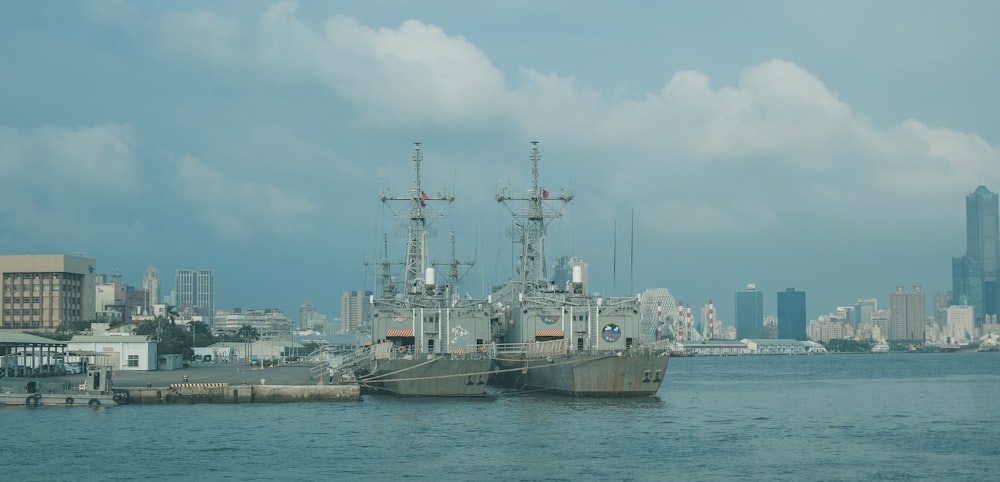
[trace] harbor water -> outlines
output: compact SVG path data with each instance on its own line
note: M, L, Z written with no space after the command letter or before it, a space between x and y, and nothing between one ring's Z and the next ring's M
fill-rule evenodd
M402 399L366 395L361 402L217 405L213 404L100 407L0 408L0 427L4 435L0 460L4 480L509 480L825 480L997 480L1000 459L1000 353L892 354L674 358L658 397L635 399L578 399L534 393L491 392L486 399Z

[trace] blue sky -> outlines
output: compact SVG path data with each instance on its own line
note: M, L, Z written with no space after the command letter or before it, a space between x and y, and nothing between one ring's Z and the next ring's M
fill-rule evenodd
M147 266L157 266L169 291L176 269L214 269L218 309L279 307L293 318L306 296L326 315L338 317L341 291L376 287L365 262L381 258L382 233L390 234L392 257L402 258L404 237L378 199L380 189L406 192L412 183L411 143L423 142L425 191L453 191L457 200L435 224L430 257L443 262L449 257L448 233L455 230L459 259L476 259L463 288L475 297L512 274L508 212L494 201L498 185L521 191L529 186L529 141L540 141L542 187L574 190L577 196L550 229L548 256L573 255L589 260L591 289L620 295L662 286L695 308L714 298L721 320L732 324L734 293L753 281L765 294L765 314L774 314L775 293L791 287L806 291L810 319L872 296L885 306L896 285L922 285L928 296L951 287L951 257L965 254L964 197L981 184L1000 190L1000 111L995 100L1000 71L995 54L997 2L568 2L301 1L109 2L1 2L0 13L0 249L4 254L84 252L97 259L99 272L119 273L136 286Z

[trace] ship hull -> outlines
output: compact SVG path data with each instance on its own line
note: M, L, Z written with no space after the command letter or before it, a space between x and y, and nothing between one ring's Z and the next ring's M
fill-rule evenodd
M402 358L386 360L372 360L369 374L359 379L362 389L368 393L388 394L403 397L481 397L485 395L485 389L492 362L486 357L471 359L455 359L442 357L427 359L410 359Z
M540 390L577 397L642 397L655 395L660 388L669 362L669 356L665 354L619 355L615 353L590 354L584 353L573 353L554 357L535 359L522 359L517 356L501 355L495 359L496 372L491 379L491 383L508 389L525 390Z

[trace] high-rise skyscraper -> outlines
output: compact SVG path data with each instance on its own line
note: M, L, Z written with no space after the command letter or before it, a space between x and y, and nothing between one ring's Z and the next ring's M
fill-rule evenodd
M306 298L303 304L299 309L299 330L313 330L313 318L316 314L315 306L311 302L310 298Z
M757 291L755 284L750 283L746 285L746 290L741 292L736 292L736 336L738 340L746 338L755 339L762 338L764 333L763 320L763 296L762 292Z
M159 303L160 289L160 283L157 269L153 266L149 266L145 272L142 279L142 287L146 295L146 299L143 308L145 314L153 314L153 305Z
M806 339L807 318L806 313L806 293L802 291L797 291L793 288L788 288L783 292L777 292L777 322L778 338L783 339Z
M370 291L346 291L342 293L341 308L341 332L346 333L358 333L360 328L368 319L370 315L370 307L369 298L373 293Z
M178 311L190 307L207 322L211 325L214 320L214 272L209 270L194 271L190 270L177 270L175 279L176 299Z
M877 312L878 308L877 299L873 298L867 299L858 299L852 314L852 323L856 329L857 328L863 325L871 323L873 315Z
M973 307L976 327L981 327L987 316L995 317L1000 307L1000 292L997 288L1000 251L1000 205L998 205L998 195L982 185L966 197L967 249L965 256L953 259L953 276L952 303L956 305L967 305Z
M895 291L890 297L890 315L887 338L889 340L909 340L923 342L925 337L926 318L925 313L926 308L924 295L920 286L915 286L913 293L905 293L903 286L897 286Z

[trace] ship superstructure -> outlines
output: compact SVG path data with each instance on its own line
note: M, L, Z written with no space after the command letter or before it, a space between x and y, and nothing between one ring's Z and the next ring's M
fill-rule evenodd
M383 261L380 275L381 295L371 297L371 317L369 323L372 345L363 350L363 356L358 356L356 375L363 388L405 396L483 396L491 363L487 350L490 337L489 305L483 300L463 299L458 296L457 286L437 282L434 268L429 266L427 249L428 227L431 221L442 216L442 210L431 208L435 204L449 204L455 200L452 193L426 194L421 183L422 152L420 144L416 142L413 153L415 181L411 192L400 195L385 191L380 194L381 202L393 208L396 218L406 222L407 238L403 275L399 281L392 275L392 266L387 253Z
M505 189L498 192L496 200L510 209L514 219L513 237L520 250L515 274L508 284L495 291L491 297L498 310L495 317L494 335L497 342L492 383L508 388L531 390L543 390L576 396L652 396L659 390L668 364L670 344L657 342L642 343L643 328L639 314L641 297L599 297L586 292L579 269L574 269L572 279L562 286L550 281L546 273L545 246L548 223L561 216L562 210L573 198L573 192L560 191L554 194L540 187L538 166L540 159L537 142L532 142L530 153L532 168L532 184L526 195L509 195Z

